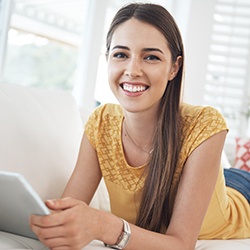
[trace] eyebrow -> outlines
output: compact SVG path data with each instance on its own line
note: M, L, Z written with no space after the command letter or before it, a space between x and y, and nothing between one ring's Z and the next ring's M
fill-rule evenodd
M143 51L148 52L153 51L157 51L163 54L164 54L163 51L157 48L144 48ZM128 48L130 47L119 45L115 46L112 48L112 50L117 49L131 50Z

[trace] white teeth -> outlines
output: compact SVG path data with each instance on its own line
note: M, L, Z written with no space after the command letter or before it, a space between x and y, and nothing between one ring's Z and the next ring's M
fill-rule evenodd
M123 84L123 89L130 92L140 92L146 90L146 86L135 85L127 84Z

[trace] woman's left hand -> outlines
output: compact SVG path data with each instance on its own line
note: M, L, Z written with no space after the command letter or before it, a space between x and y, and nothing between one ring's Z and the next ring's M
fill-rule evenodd
M30 220L31 228L38 237L41 242L52 250L78 250L84 247L98 236L98 223L97 214L98 210L92 208L82 201L77 200L72 198L63 198L65 199L50 200L46 201L46 205L53 211L50 215L41 216L35 215L31 215Z

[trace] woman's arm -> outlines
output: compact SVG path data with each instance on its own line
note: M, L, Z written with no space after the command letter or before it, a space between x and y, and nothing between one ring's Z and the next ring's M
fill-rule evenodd
M185 165L179 186L173 212L172 218L168 229L165 235L153 232L131 225L131 237L126 249L137 250L167 249L184 250L194 249L197 238L207 209L214 189L217 178L220 165L220 159L226 134L226 130L215 135L208 139L195 149L188 159ZM115 244L122 230L122 223L121 219L109 213L91 208L81 201L73 199L61 199L51 203L47 203L49 207L55 210L62 210L62 212L53 214L49 216L36 216L32 217L31 222L34 232L38 234L41 241L52 249L80 249L94 239L100 240L109 244ZM77 189L78 185L71 183L66 189L66 195L71 194L67 189L82 193ZM77 183L79 177L73 177ZM83 197L79 193L76 198ZM80 183L80 187L87 187ZM83 174L80 168L78 173Z
M77 161L76 166L70 178L62 195L62 197L71 197L76 199L81 200L89 204L96 190L101 178L101 173L97 156L96 152L90 143L85 134L84 133L82 140Z
M221 166L221 156L227 131L223 131L208 139L195 149L188 159L185 165L177 194L172 217L167 233L169 235L176 236L180 239L183 239L187 245L192 247L186 249L193 249L197 239L207 210L216 184L219 170Z

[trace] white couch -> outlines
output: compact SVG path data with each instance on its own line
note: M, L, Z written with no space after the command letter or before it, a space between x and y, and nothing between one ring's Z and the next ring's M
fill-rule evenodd
M28 180L43 200L50 198L60 197L66 183L74 167L83 130L83 124L86 120L87 116L85 111L81 112L74 99L70 94L62 91L51 91L25 87L8 84L0 84L0 170L19 172ZM46 248L37 241L19 236L14 235L4 232L0 232L0 249L34 249L39 250ZM243 250L250 249L250 239L245 240L211 241L198 241L196 248L200 250L215 249L224 249L228 250L235 249ZM108 196L105 186L102 182L91 204L93 206L108 211L109 209ZM98 249L104 249L100 242L94 242L85 250Z

